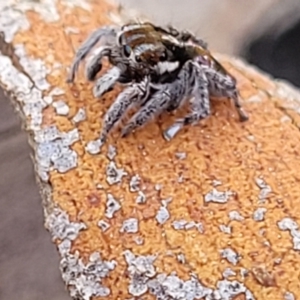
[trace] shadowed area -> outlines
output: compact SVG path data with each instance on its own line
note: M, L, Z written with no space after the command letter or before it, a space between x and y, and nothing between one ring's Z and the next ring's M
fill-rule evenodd
M34 177L33 166L30 156L30 148L27 142L25 132L21 131L20 121L9 102L0 89L0 156L1 160L0 169L0 207L0 278L0 299L45 300L51 299L62 300L70 299L64 288L59 269L58 253L50 240L50 236L44 228L43 223L43 213L41 200Z

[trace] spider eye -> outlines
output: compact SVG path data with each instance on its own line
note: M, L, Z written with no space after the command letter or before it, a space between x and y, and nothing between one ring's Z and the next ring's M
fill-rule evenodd
M129 57L131 53L131 47L128 45L124 45L123 48L124 55L127 57Z
M135 56L135 58L136 62L140 63L142 61L140 56Z

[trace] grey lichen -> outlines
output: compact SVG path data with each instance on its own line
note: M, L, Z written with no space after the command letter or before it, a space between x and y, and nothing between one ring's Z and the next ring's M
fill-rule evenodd
M206 194L204 197L205 202L210 202L219 203L221 204L226 203L233 194L234 193L230 191L222 192L221 192L215 189L213 189L213 190Z
M187 155L186 152L176 152L175 154L176 158L182 160L186 159Z
M105 297L109 296L111 292L109 288L104 286L101 282L103 278L107 277L112 270L114 270L117 264L115 260L109 261L103 261L99 253L97 252L90 254L89 261L85 266L77 250L74 254L68 254L63 257L60 263L60 269L62 273L62 277L66 284L69 288L71 297L76 299L89 300L93 297L97 296L101 297Z
M260 189L260 192L258 198L260 202L264 202L265 200L272 191L271 187L261 178L256 178L255 181L257 185Z
M102 144L103 143L99 140L101 139L96 139L98 140L90 141L88 142L85 148L85 150L89 153L93 155L100 153L101 148Z
M119 210L121 209L121 205L117 199L116 200L112 194L107 194L106 210L105 215L108 218L113 218L114 214Z
M229 234L231 234L232 230L230 226L227 226L223 224L219 225L220 230L224 233Z
M146 196L143 191L138 191L138 195L136 197L136 203L138 204L142 204L146 202L147 200Z
M233 265L237 265L241 258L239 254L234 251L234 250L230 248L226 248L220 251L221 257L227 259L227 261L233 264Z
M180 263L185 264L186 262L186 258L184 254L183 253L179 253L177 256L177 261Z
M127 268L131 281L128 288L129 293L136 297L140 296L144 294L148 291L148 286L147 284L149 280L156 275L156 268L152 265L156 258L157 257L152 255L144 256L136 256L129 250L124 251L124 255L128 268Z
M120 232L133 233L137 233L139 229L138 219L134 218L130 218L124 221L122 226L120 230Z
M112 146L114 145L109 145L108 148L107 156L109 160L113 160L115 157L117 153L116 147Z
M285 292L284 295L284 300L295 300L296 299L293 293L289 292Z
M138 192L140 189L139 184L140 186L141 179L139 175L137 174L133 176L132 176L130 180L129 186L130 192Z
M86 118L86 112L84 108L79 108L79 109L72 119L72 121L76 124L80 122L85 120Z
M71 252L71 247L72 241L78 237L80 231L86 229L86 227L84 223L71 222L67 213L56 207L46 219L46 226L50 232L54 241L60 240L58 248L61 255L60 268L64 282L69 288L71 297L84 300L89 300L94 296L99 296L104 297L110 295L110 289L102 285L100 281L104 278L116 267L116 261L103 261L98 251L90 255L89 262L85 265L82 260L78 251L73 254Z
M286 231L286 230L290 231L290 233L293 239L293 249L296 250L300 251L300 232L298 224L295 221L288 217L287 217L285 218L284 218L280 221L277 224L280 230Z
M203 224L199 222L189 221L182 219L178 220L173 221L172 225L175 230L187 230L195 228L201 233L205 232L204 231Z
M239 221L243 221L244 219L244 218L238 211L234 210L232 211L230 211L229 214L229 218L232 220Z
M157 300L160 299L177 299L192 300L201 299L207 297L204 299L210 299L209 297L213 294L212 290L203 286L197 278L197 277L192 275L189 280L185 281L179 278L175 273L169 274L171 275L161 274L157 275L154 279L150 280L148 284L150 293L155 296Z
M225 279L226 280L219 281L217 284L217 289L219 296L220 297L216 299L228 300L232 300L235 297L239 295L244 294L246 300L253 300L255 299L253 295L250 291L250 290L246 288L243 284L235 280L236 281L229 281Z
M159 224L163 224L170 218L170 214L166 206L161 206L158 211L156 215L156 219Z
M165 299L192 300L202 299L209 300L231 300L235 297L241 294L245 294L246 300L253 300L255 299L251 292L241 283L237 281L230 281L226 279L218 282L215 290L205 287L200 281L195 274L191 274L190 279L184 281L174 272L168 275L163 273L158 273L157 270L153 264L157 256L152 255L144 256L138 256L133 254L130 250L126 250L124 254L130 279L130 284L128 290L131 295L138 298L148 292L158 300ZM181 256L179 258L184 264L185 260L184 254L178 254ZM227 271L227 276L236 275L234 271L231 272Z
M52 102L54 103L52 104L55 109L57 114L59 115L66 116L69 114L70 109L68 105L67 105L65 101L61 100L57 100L59 101Z
M143 245L144 243L144 239L140 236L134 236L133 238L134 242L138 245Z
M47 216L46 221L46 226L50 232L52 236L53 241L57 240L58 239L64 241L62 240L67 240L71 241L76 239L80 231L86 229L86 227L84 223L78 223L69 221L69 217L66 212L58 208L55 208L52 212L52 213Z
M110 186L111 185L116 184L121 182L123 177L127 175L123 168L117 168L117 167L115 163L116 162L110 161L106 169L106 180Z
M98 224L97 224L98 226L102 231L103 232L107 231L110 227L110 224L104 220L99 220Z
M229 268L226 268L223 272L222 274L224 278L227 278L232 276L236 276L236 272L233 270Z
M79 140L79 134L77 129L72 130L68 132L60 132L55 125L52 125L36 132L35 140L38 144L36 151L36 157L38 164L38 173L43 180L47 182L49 174L48 176L49 171L56 169L59 172L63 173L77 166L77 158L78 156L76 152L70 148L71 145Z
M180 123L176 123L174 124L168 128L163 132L163 137L164 137L166 141L171 141L180 130L181 130L183 126L184 125Z
M265 216L265 214L267 211L267 209L263 207L259 207L261 208L257 208L254 212L253 215L253 219L258 222L263 221Z

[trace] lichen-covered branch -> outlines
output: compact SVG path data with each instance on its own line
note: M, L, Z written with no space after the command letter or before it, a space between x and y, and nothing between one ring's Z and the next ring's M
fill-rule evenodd
M99 153L92 152L91 142L98 138L102 124L101 119L120 89L116 89L100 99L92 97L92 84L87 82L81 72L73 85L66 82L68 68L81 41L96 27L122 20L116 7L104 1L71 0L45 1L10 1L0 4L0 31L4 32L0 39L0 83L21 115L33 152L33 159L45 209L45 224L58 248L61 258L60 267L63 279L74 299L276 299L294 299L299 293L300 205L297 201L300 196L298 147L300 140L299 124L300 93L287 83L275 81L240 60L220 55L216 55L237 79L243 103L250 116L249 122L240 123L227 101L213 101L213 114L197 125L187 127L169 142L164 139L162 133L181 112L163 115L128 137L120 139L118 130L114 131Z

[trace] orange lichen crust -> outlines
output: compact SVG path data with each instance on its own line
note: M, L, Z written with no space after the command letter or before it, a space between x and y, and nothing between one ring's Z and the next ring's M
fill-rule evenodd
M17 33L12 44L24 44L28 56L42 59L51 71L47 78L52 87L59 87L65 92L53 101L63 100L69 109L66 113L58 115L52 105L43 110L43 128L54 125L63 133L77 128L80 137L71 147L77 154L77 166L64 173L54 170L49 172L53 204L66 212L72 222L84 223L85 227L72 242L71 254L77 251L85 264L92 253L99 252L103 261L115 261L115 266L102 280L102 285L111 289L106 299L131 299L130 286L131 279L125 254L129 250L135 255L155 255L153 262L157 274L171 275L173 271L182 281L188 281L192 272L206 288L215 289L218 281L225 278L242 282L253 294L256 299L283 299L288 292L300 296L300 284L299 233L296 226L300 224L299 152L300 134L297 124L300 114L293 109L293 99L286 99L278 92L278 84L238 61L220 56L221 61L237 79L244 106L250 117L248 122L240 123L228 101L213 101L213 112L211 116L197 125L185 128L172 141L166 142L161 134L183 113L165 114L124 139L120 139L118 129L113 132L99 154L94 155L85 150L89 142L98 138L103 117L119 90L111 92L100 100L92 97L92 85L85 80L81 70L80 75L72 85L66 84L67 70L74 56L74 51L92 30L109 22L108 12L114 9L103 1L91 4L91 11L77 8L68 9L62 4L58 5L60 20L47 24L36 12L29 12L30 29ZM80 108L85 109L86 118L75 124L73 118ZM110 185L107 178L114 173L121 173L119 182ZM156 299L147 289L143 295L143 299ZM116 206L116 210L110 214L108 208L110 199ZM245 299L246 296L238 295L236 299ZM60 63L62 67L54 68L55 63Z

